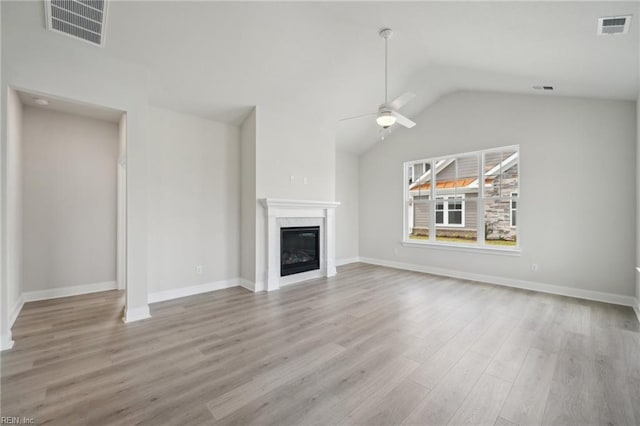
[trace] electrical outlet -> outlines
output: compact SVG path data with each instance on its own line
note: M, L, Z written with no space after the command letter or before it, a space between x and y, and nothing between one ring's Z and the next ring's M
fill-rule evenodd
M294 184L295 180L295 179L294 175L291 175L290 178L290 184Z
M203 271L203 267L202 265L198 265L195 267L195 271L197 275L202 275Z
M531 264L531 271L536 272L539 270L539 265L537 264Z
M307 177L304 177L303 180L303 182L305 185L308 184L308 180Z

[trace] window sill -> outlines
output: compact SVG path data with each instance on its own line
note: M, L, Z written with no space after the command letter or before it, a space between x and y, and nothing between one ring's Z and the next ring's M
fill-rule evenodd
M405 247L422 248L447 250L465 252L511 256L521 256L521 248L519 247L510 248L485 246L474 246L451 243L442 243L426 241L421 242L411 241L404 241L400 244Z

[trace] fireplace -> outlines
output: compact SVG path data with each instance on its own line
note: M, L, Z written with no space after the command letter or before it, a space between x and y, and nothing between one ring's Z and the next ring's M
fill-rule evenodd
M273 291L289 285L320 277L331 277L336 275L335 258L335 209L340 203L336 202L301 200L293 200L266 198L260 200L264 208L266 223L266 269L263 276L262 271L256 270L257 281L255 287L256 291ZM314 231L318 229L316 251L317 263L312 264L313 268L304 272L292 272L288 267L289 275L283 275L282 255L283 235L281 230L294 227L315 228ZM258 280L262 276L264 280Z
M320 230L320 226L312 226L310 227L280 227L280 234L281 238L280 247L280 275L282 277L303 272L320 269L320 240L319 236Z

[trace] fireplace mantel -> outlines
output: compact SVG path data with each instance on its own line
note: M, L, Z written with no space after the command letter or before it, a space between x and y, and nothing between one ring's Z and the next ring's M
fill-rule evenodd
M260 200L264 207L268 209L275 209L279 208L288 209L303 209L307 208L324 209L334 209L340 205L340 202L315 201L307 200L298 200L280 199L266 198Z
M335 202L304 200L293 200L266 198L260 200L265 209L267 220L267 266L265 291L277 290L282 286L314 278L335 276L336 272L335 259L335 209L341 203ZM290 226L304 226L309 225L310 221L315 222L320 226L320 269L312 271L280 277L280 228Z

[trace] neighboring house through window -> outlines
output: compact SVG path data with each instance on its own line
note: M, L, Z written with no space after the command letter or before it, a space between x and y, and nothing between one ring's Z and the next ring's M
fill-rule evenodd
M517 205L519 193L519 146L508 146L499 148L408 162L404 165L408 183L405 187L404 222L405 233L403 241L415 243L436 243L474 245L482 247L489 246L506 246L513 249L518 246Z
M460 226L464 226L464 204L463 195L461 196L446 196L436 197L436 216L435 220L436 225Z

